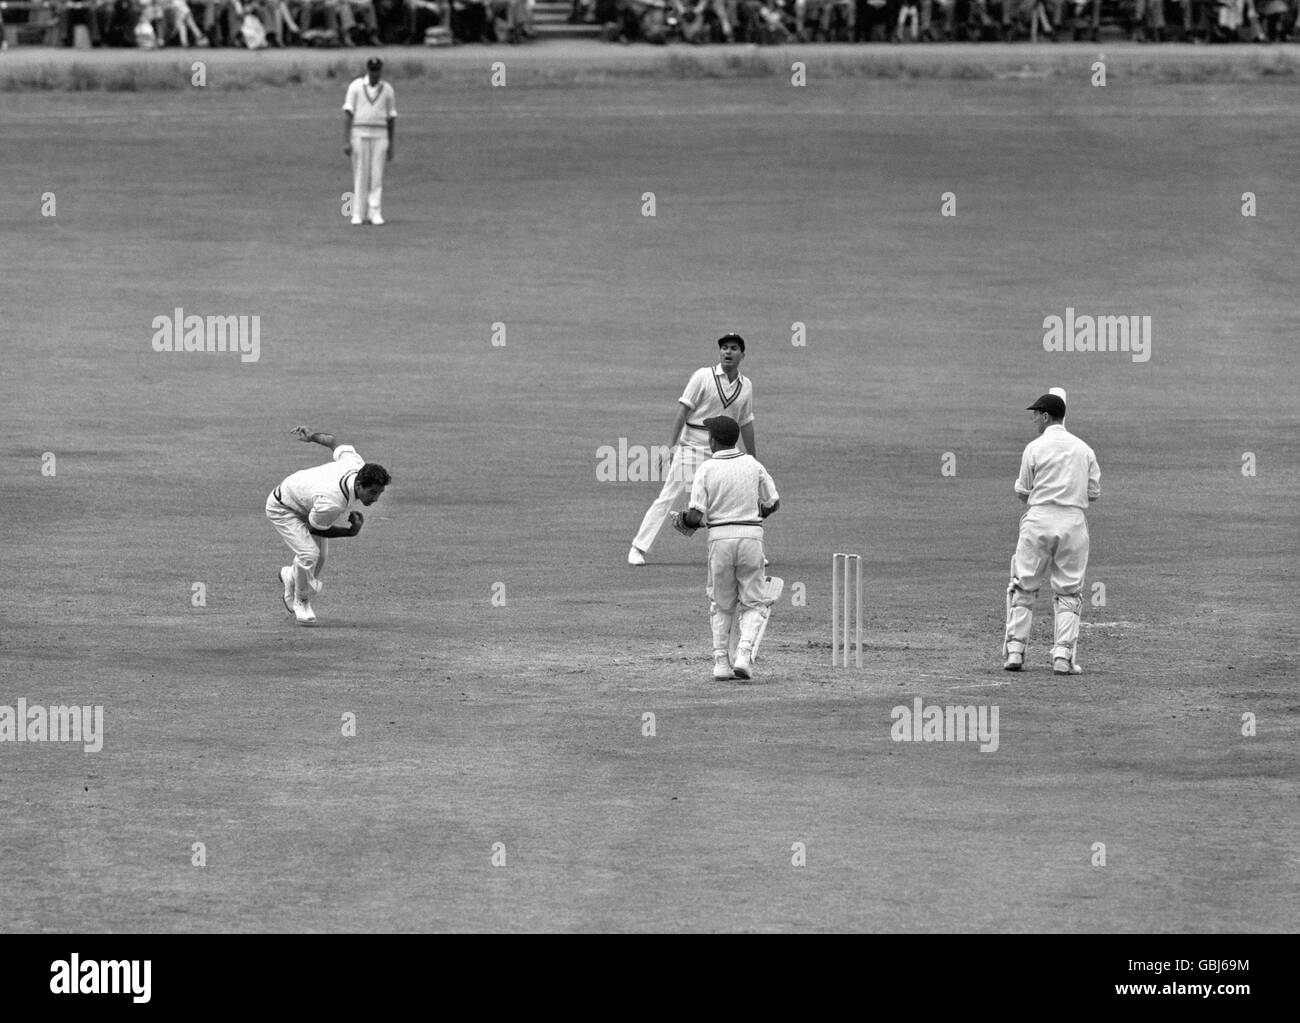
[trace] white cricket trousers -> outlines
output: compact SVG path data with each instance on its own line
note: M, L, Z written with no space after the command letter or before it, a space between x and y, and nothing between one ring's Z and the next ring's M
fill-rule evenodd
M709 540L709 571L706 593L710 600L710 615L715 654L727 654L734 619L738 614L740 629L739 642L741 646L751 645L762 621L765 591L764 548L762 535L757 536Z
M353 224L368 220L382 219L381 209L383 173L389 145L386 128L354 127L351 132L352 161L354 174L353 205Z
M707 443L702 446L681 442L674 448L667 476L659 495L647 511L633 543L643 554L649 551L678 498L685 494L687 499L680 504L683 509L687 503L696 468L712 455Z
M1032 630L1032 605L1043 582L1050 582L1054 597L1054 618L1055 630L1052 657L1075 661L1082 606L1082 592L1089 554L1089 536L1085 514L1082 509L1051 504L1030 506L1021 517L1019 540L1013 560L1005 638L1007 651L1023 653Z
M325 565L328 546L328 539L311 534L304 519L283 505L272 492L266 503L266 515L294 555L292 566L295 582L295 594L298 600L308 600L324 587L319 578Z

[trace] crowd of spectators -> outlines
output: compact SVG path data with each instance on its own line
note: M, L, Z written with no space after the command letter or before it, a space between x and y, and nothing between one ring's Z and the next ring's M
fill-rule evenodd
M251 49L308 45L351 47L355 46L466 42L520 41L533 34L530 0L50 0L45 6L55 15L52 31L54 44L72 46L77 26L85 26L91 46L180 47L246 47Z
M1097 40L1104 25L1138 41L1234 42L1239 41L1274 42L1300 38L1296 23L1298 0L575 0L575 18L604 24L605 38L622 42L746 42L764 44L823 41L860 42L1054 40Z
M565 0L573 5L568 21L602 26L602 36L610 41L783 43L824 41L871 42L1097 39L1103 26L1140 41L1269 42L1300 39L1296 16L1300 0ZM72 45L77 26L84 26L91 45L154 47L237 46L253 48L307 45L334 46L519 42L534 35L533 0L47 0L44 4L10 3L9 8L42 8L50 13L50 35L56 44Z

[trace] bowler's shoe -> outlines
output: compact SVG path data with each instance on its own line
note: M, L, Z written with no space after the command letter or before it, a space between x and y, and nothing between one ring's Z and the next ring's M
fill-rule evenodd
M293 611L297 625L305 626L314 626L316 623L316 616L308 601L295 599L293 605Z

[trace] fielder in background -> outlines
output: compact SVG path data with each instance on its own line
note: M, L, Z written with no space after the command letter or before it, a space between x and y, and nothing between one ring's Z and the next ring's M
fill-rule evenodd
M348 87L343 108L345 115L345 154L351 156L354 176L353 200L351 225L366 224L380 225L384 223L381 207L384 164L394 158L395 114L395 93L391 84L381 80L382 60L372 57L366 62L367 75L353 80Z
M1065 429L1063 422L1066 412L1065 392L1056 387L1029 406L1039 437L1026 446L1014 492L1029 506L1021 517L1018 544L1011 565L1004 644L1005 670L1021 671L1032 626L1032 605L1042 583L1049 578L1053 592L1055 633L1051 653L1054 672L1059 675L1081 674L1076 658L1084 580L1090 548L1085 509L1100 496L1100 472L1093 449Z
M702 367L692 375L678 401L678 409L671 429L669 447L671 453L669 467L660 495L646 513L628 555L628 564L641 567L674 503L692 483L696 468L710 457L708 432L704 424L706 419L723 415L737 421L747 454L756 457L753 423L753 389L751 381L738 372L745 355L745 341L739 334L729 333L718 339L719 365Z
M726 416L710 418L704 423L713 455L696 470L687 511L672 514L674 528L689 535L702 525L707 525L709 557L707 593L710 600L715 679L752 678L752 661L756 643L760 641L771 606L764 569L763 520L779 509L779 495L767 470L751 455L741 453L736 446L741 430L736 421ZM733 625L739 629L734 665L729 656Z
M289 475L267 498L265 513L294 555L293 564L279 569L284 604L299 625L312 626L317 621L310 600L324 588L320 580L326 560L328 539L357 536L362 528L363 514L352 509L357 502L368 507L378 499L392 480L382 465L366 463L351 445L338 443L333 435L313 432L300 425L291 432L304 442L320 444L332 450L333 461ZM332 525L347 511L348 527Z

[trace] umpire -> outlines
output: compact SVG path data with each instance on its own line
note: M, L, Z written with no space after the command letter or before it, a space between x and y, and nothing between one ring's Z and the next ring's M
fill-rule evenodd
M1042 583L1049 578L1054 597L1055 636L1051 652L1054 672L1059 675L1081 674L1075 658L1082 606L1082 591L1090 547L1085 509L1100 496L1100 471L1092 448L1064 428L1065 392L1055 389L1029 405L1039 437L1026 446L1014 492L1028 507L1021 518L1018 544L1011 565L1004 644L1005 670L1021 671L1032 626L1032 605Z

